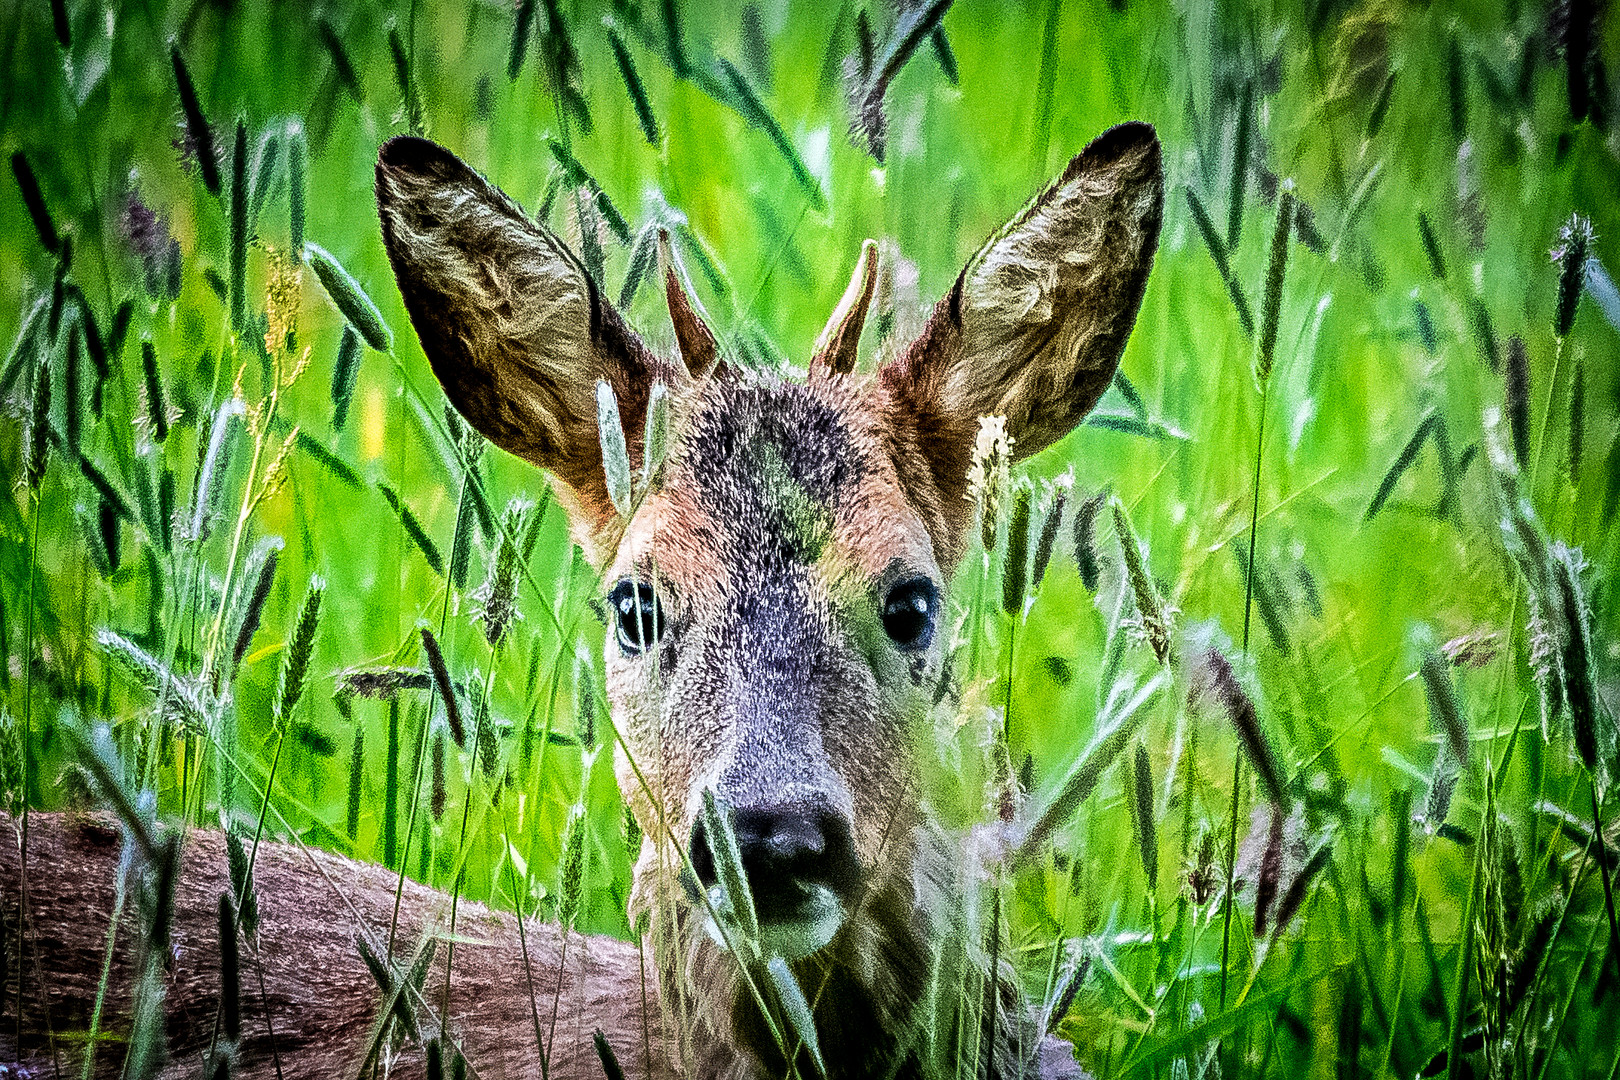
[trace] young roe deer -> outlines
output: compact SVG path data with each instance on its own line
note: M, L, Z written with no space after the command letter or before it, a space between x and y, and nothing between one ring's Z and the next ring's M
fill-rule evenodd
M448 151L422 139L396 138L381 148L376 184L386 246L420 342L453 405L493 443L554 473L569 489L576 531L602 568L612 629L606 649L608 695L620 737L619 783L644 833L632 910L673 913L673 946L660 949L661 988L690 1038L689 1063L700 1076L782 1075L787 1065L729 951L716 940L710 912L678 884L687 865L707 890L718 878L702 811L705 790L728 812L766 949L787 958L812 1001L830 1076L913 1073L921 1044L945 1035L915 1031L939 944L961 891L959 855L922 813L912 756L913 722L936 699L944 652L943 597L973 513L964 491L980 416L1003 415L1019 457L1039 451L1075 428L1110 383L1141 301L1161 226L1163 190L1159 145L1149 125L1119 125L1099 137L970 261L907 349L874 375L856 374L857 346L874 282L874 249L866 247L844 299L818 340L805 382L729 367L668 262L663 273L679 357L659 356L634 334L569 249ZM674 403L670 453L659 478L622 521L606 488L597 403L598 379L615 393L635 460L655 383L665 383ZM1022 1075L1035 1059L1036 1042L1016 1007L1001 1010L997 1076Z
M419 998L425 1038L439 1030L481 1077L600 1077L590 1032L602 1029L628 1075L784 1076L797 1039L779 1043L704 900L731 863L716 864L703 813L705 791L726 816L756 913L759 948L786 961L810 1002L828 1076L915 1076L986 1041L995 1051L966 1068L1002 1077L1076 1075L1068 1047L1040 1037L1010 980L990 971L986 1000L941 1003L929 984L946 958L978 955L962 938L963 854L924 811L915 770L914 731L943 677L945 592L974 516L965 485L979 417L1004 415L1017 457L1035 453L1074 429L1108 386L1136 316L1158 241L1164 192L1159 146L1151 126L1131 122L1105 131L969 262L910 345L874 374L857 374L857 345L873 287L874 253L869 246L801 381L732 368L667 262L663 271L678 357L658 356L627 326L568 247L447 150L418 138L394 138L380 149L375 185L386 246L420 342L452 403L489 439L562 480L577 532L602 569L611 621L606 660L622 790L644 832L631 906L654 918L657 968L645 971L635 946L563 933L463 903L450 1015L439 1017L437 989ZM244 962L238 1076L356 1076L377 1023L379 987L354 948L357 937L381 953L395 898L392 872L267 841L258 851L259 946ZM119 844L107 826L35 814L22 955L9 953L20 918L17 849L0 844L0 903L11 983L23 1012L0 1021L0 1056L33 1075L76 1064L83 1047L53 1042L50 1031L86 1030L103 961ZM220 1003L218 898L229 886L221 836L194 830L178 863L167 978L169 1077L198 1075ZM663 382L673 402L668 454L658 479L622 520L607 494L597 416L597 380L612 388L636 459L654 385ZM135 916L126 908L102 1029L128 1024ZM444 897L408 883L398 917L402 942L433 932ZM419 1045L392 1059L393 1072L422 1075ZM124 1055L102 1049L97 1071L113 1076ZM427 976L431 989L443 985L442 956Z

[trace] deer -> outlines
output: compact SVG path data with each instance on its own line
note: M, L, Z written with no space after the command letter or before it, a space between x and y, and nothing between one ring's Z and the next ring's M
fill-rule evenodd
M674 349L656 351L627 323L571 248L451 151L421 137L393 137L379 149L374 186L385 248L417 338L451 405L491 443L551 474L576 538L599 570L607 625L603 655L621 791L643 834L629 907L654 928L655 950L595 937L568 951L565 931L472 905L456 966L452 1013L432 1020L477 1076L601 1076L593 1032L613 1048L626 1075L746 1078L798 1075L923 1077L943 1055L979 1054L966 1071L991 1077L1080 1076L1071 1048L1040 1028L1008 970L979 970L986 997L959 1016L925 1007L944 956L984 969L982 950L961 938L967 868L961 842L932 819L918 786L915 733L947 677L947 587L974 524L967 477L981 417L1003 417L1017 459L1049 447L1079 425L1110 384L1139 311L1159 240L1164 186L1160 146L1151 125L1131 121L1105 130L970 259L910 343L874 371L862 371L858 349L876 278L876 249L869 241L802 374L748 370L728 359L664 245L659 259ZM246 987L236 1072L256 1076L355 1075L383 1004L351 941L386 924L395 878L380 868L265 842L258 870L267 962ZM36 1034L31 1058L0 1029L0 1050L42 1069L41 1011L83 1017L101 956L103 923L118 846L105 822L35 816L36 856L28 955L11 958L14 979L53 969L27 1021ZM170 1075L195 1075L219 992L213 899L227 884L219 836L195 830L179 858L168 999ZM617 508L605 472L598 386L616 401L633 470L643 467L640 434L659 396L668 398L667 452L639 499ZM734 919L715 907L739 886L748 895L750 933L803 990L815 1031L793 1033L744 959ZM430 932L442 897L410 884L403 897L405 935ZM16 851L0 853L6 926L18 926ZM404 1047L391 1068L420 1076L423 1054ZM559 1006L548 1035L535 1001ZM114 992L108 1013L127 1007L127 993Z

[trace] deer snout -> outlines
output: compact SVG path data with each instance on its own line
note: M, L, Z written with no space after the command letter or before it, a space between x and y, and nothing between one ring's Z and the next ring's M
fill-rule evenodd
M739 807L728 812L758 919L763 924L823 919L829 900L841 907L854 897L859 885L860 868L846 816L814 804L790 804L772 807ZM714 887L718 879L713 853L702 818L693 828L690 853L693 868L705 890Z

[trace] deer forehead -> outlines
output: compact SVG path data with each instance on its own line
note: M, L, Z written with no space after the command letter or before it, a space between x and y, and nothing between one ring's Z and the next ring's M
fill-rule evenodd
M694 389L661 484L632 520L611 566L608 580L655 571L684 601L703 607L722 605L741 592L769 580L796 580L818 595L847 600L870 592L898 574L939 576L929 533L903 492L869 385L856 378L809 384L773 379L751 381L710 380Z

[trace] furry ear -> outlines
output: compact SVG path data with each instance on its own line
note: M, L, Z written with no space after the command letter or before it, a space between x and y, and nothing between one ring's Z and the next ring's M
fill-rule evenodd
M581 262L562 241L524 214L517 204L444 148L424 139L399 136L382 145L376 169L376 195L386 248L405 304L425 352L450 401L474 427L500 447L553 472L575 492L586 528L595 530L613 517L602 468L595 390L596 379L606 380L617 396L632 456L638 454L649 394L655 380L676 385L684 373L653 355L600 293Z
M1070 161L1061 175L980 249L933 312L919 337L879 374L888 396L891 422L927 461L946 519L960 516L951 501L960 502L978 416L1005 415L1015 457L1026 457L1058 440L1079 424L1111 382L1140 305L1157 246L1163 211L1163 177L1160 146L1151 125L1129 122L1107 130Z

